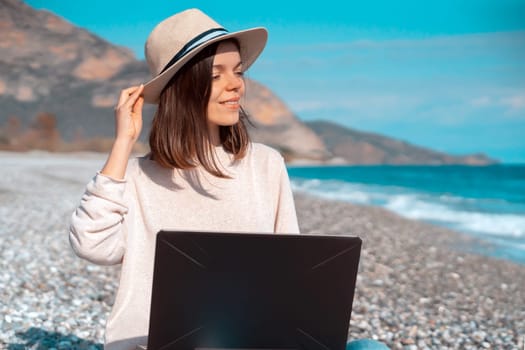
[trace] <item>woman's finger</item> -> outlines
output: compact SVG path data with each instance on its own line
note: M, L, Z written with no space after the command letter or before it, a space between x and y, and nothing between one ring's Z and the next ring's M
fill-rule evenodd
M117 106L120 106L124 104L129 100L130 96L134 93L139 89L141 89L142 83L141 86L136 86L128 88L121 90L121 92L119 98L119 102L118 100Z
M135 113L140 112L142 110L144 103L144 98L141 96L139 96L136 101L132 108L132 112Z
M140 86L136 88L133 92L130 92L130 94L128 98L124 103L126 105L130 107L131 107L134 105L141 94L143 90L143 84L140 85Z

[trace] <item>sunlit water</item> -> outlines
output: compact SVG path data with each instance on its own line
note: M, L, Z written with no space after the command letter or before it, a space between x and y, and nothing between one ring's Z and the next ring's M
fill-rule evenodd
M525 264L525 165L498 165L481 167L463 166L360 166L288 167L294 190L305 192L326 198L341 200L356 203L384 207L405 217L448 227L460 232L472 235L491 243L494 249L483 253Z

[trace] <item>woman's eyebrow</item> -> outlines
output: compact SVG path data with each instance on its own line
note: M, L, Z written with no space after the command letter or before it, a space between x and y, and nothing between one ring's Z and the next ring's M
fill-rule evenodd
M214 64L212 68L215 69L221 70L225 69L225 65L220 64L216 65ZM239 61L234 67L234 69L237 69L242 66L242 61Z

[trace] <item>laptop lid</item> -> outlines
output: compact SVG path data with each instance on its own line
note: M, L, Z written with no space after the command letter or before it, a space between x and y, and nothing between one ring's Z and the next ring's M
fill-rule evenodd
M193 350L197 348L343 350L346 344L361 247L361 239L357 237L339 236L192 232L176 232L162 231L157 235L148 344L148 349Z

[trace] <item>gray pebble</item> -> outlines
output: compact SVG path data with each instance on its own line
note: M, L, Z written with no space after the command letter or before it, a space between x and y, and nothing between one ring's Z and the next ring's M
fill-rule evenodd
M370 338L385 342L392 349L476 349L483 348L516 349L525 328L525 267L501 260L496 260L460 251L458 247L469 246L472 239L445 229L405 219L383 209L324 200L295 192L297 211L302 232L340 234L358 233L364 241L349 333L349 339ZM61 349L102 350L105 323L113 302L118 282L119 268L93 265L75 256L69 245L67 228L70 216L78 203L87 183L104 162L105 155L93 156L33 154L10 155L0 152L1 171L0 184L0 348L19 349Z

